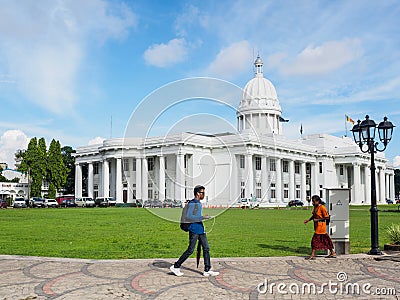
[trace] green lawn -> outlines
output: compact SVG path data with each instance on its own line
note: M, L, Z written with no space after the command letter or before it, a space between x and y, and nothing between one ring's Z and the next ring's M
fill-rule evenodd
M66 209L9 209L0 211L0 254L103 259L134 258L171 258L179 256L187 247L187 234L179 229L179 224L168 220L178 219L181 209L155 209L151 211L141 208L70 208ZM230 209L225 211L216 209L204 210L210 215L218 215L214 224L211 219L205 223L207 228L212 257L236 257L306 255L310 252L310 242L313 232L312 224L303 225L303 220L310 217L311 211L304 208L293 209L268 209L250 210ZM352 207L350 213L350 241L351 253L367 252L370 248L370 222L369 207ZM379 219L379 228L380 246L383 250L383 244L389 241L384 229L392 223L400 224L400 213L396 212L397 205L380 206Z

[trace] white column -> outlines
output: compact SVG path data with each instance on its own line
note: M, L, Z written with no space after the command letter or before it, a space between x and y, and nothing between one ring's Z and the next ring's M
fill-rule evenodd
M377 203L379 202L380 198L380 182L379 169L380 168L376 167L375 172L375 179L376 195L376 199Z
M379 196L378 201L382 203L386 203L385 200L385 170L382 168L381 168L379 173L380 175L380 192Z
M301 200L305 203L307 197L306 186L307 186L306 181L306 164L305 162L301 162L301 197L300 201Z
M93 175L94 177L93 170L93 162L90 162L88 165L88 197L89 197L93 198L94 194L93 190L94 186Z
M289 162L289 200L294 200L295 198L295 171L294 162L295 161L291 160Z
M145 156L142 160L142 199L144 200L148 200L148 162L146 157Z
M311 163L311 194L314 195L319 195L319 185L317 169L317 162L313 163Z
M396 198L395 191L395 187L394 174L393 172L390 176L390 195L392 200L395 201L395 196Z
M104 159L103 162L103 197L109 197L109 163L107 159Z
M387 173L385 173L385 182L386 186L385 191L385 198L391 199L390 194L389 176L389 174ZM392 200L394 200L393 198Z
M365 166L365 199L364 203L367 204L371 204L371 175L370 177L371 172L369 167L367 166Z
M116 161L116 202L118 203L122 203L123 201L123 192L122 173L122 160L121 158L117 158Z
M263 202L267 202L268 198L268 184L267 165L267 158L266 156L262 156L261 159L261 191L262 189L261 200Z
M245 167L247 172L247 176L245 184L245 194L246 198L251 198L254 194L254 184L253 165L253 160L252 162L253 157L252 154L246 154Z
M127 158L129 167L128 166L129 171L125 171L126 176L127 175L129 174L129 176L127 176L127 183L128 187L127 192L127 203L132 203L134 202L133 197L133 175L133 161L131 158ZM136 198L136 195L135 196Z
M237 158L235 154L232 154L231 159L231 176L229 181L230 183L230 197L229 201L230 201L229 205L235 207L235 205L240 198L240 189L238 189L239 181L238 177L237 164Z
M282 169L281 158L276 157L276 197L277 203L281 203L282 201Z
M183 183L184 175L184 154L179 151L176 157L176 169L175 196L175 200L182 201L184 201L184 181Z
M82 197L82 167L79 163L75 165L75 197Z
M354 177L353 191L354 190L352 201L353 204L360 204L361 202L361 188L360 190L361 184L360 169L360 165L356 162L354 163L353 163Z
M158 190L159 200L163 201L165 198L165 158L163 155L159 155L161 156L158 156L159 162L159 183Z
M136 189L136 199L138 199L143 200L142 193L142 159L138 157L136 159L136 175L135 179Z

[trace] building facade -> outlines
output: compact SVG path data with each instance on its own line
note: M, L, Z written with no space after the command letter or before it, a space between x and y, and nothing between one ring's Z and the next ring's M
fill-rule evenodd
M130 203L139 199L143 201L151 199L173 199L183 201L192 197L193 186L203 184L207 189L206 206L235 205L240 198L257 198L262 206L272 206L285 205L291 200L308 201L313 193L325 198L325 188L351 188L351 204L370 204L370 155L361 152L358 146L348 137L337 137L326 134L309 135L297 140L289 140L282 134L282 110L273 84L263 76L263 61L258 57L255 62L255 76L245 86L237 111L237 132L210 135L184 132L161 137L125 138L105 140L102 144L79 147L75 155L76 165L75 194L78 198L84 193L91 197L108 196L115 197L117 201ZM386 198L394 199L394 168L389 165L382 152L375 157L377 196L378 202L384 203Z

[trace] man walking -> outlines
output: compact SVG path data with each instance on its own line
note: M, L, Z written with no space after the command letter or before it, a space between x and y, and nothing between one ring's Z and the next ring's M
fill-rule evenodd
M175 263L169 269L177 276L182 276L183 274L180 270L181 266L186 260L194 251L197 240L200 244L203 249L204 263L205 266L203 275L207 277L210 276L216 276L220 273L211 270L211 266L209 250L209 246L206 234L202 220L210 218L207 216L202 216L202 206L200 201L204 199L205 193L205 187L198 185L194 188L194 198L190 202L185 205L188 205L186 219L189 224L189 244L187 249Z

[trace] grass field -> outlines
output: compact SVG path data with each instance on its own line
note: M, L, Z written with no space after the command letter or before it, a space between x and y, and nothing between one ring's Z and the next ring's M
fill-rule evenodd
M140 258L171 258L179 256L187 246L187 234L179 229L179 224L168 220L177 219L182 209L153 209L153 211L141 208L71 208L67 209L8 209L0 211L0 254L101 259ZM205 223L208 234L212 257L236 257L305 255L310 253L310 242L313 232L312 224L303 225L303 220L310 217L311 211L304 208L285 209L269 209L249 210L231 209L224 211L216 209L203 210L205 214L218 215L215 221L210 220ZM350 243L351 253L367 252L370 248L370 220L369 207L350 207ZM379 208L379 229L380 247L389 242L385 229L389 224L400 224L400 215L397 211L397 205L386 205Z

